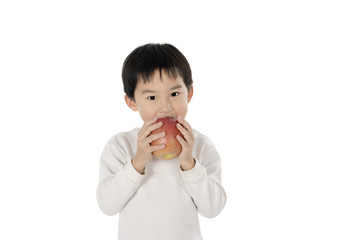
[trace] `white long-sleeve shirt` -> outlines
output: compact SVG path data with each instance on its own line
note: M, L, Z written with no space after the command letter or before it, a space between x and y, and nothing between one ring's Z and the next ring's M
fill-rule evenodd
M154 158L146 165L145 174L141 174L133 167L131 160L137 151L137 136L139 127L131 131L115 134L107 143L101 156L100 171L100 180L97 190L97 198L99 206L103 212L109 215L119 214L118 240L197 240L202 239L199 224L198 213L206 217L211 218L219 214L226 202L226 195L221 184L221 168L219 155L209 139L193 129L195 139L193 153L196 163L194 167L187 171L182 171L177 158L170 160L161 160Z

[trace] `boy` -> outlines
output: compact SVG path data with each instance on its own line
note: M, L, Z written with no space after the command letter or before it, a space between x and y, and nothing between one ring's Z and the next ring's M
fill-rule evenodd
M198 213L206 217L211 218L219 214L226 202L226 195L220 183L221 175L220 157L209 139L191 127L185 119L188 104L193 96L193 84L190 66L183 54L171 44L148 44L137 48L125 59L122 71L122 78L124 87L126 104L134 111L138 111L144 123L140 129L136 128L130 131L116 134L109 140L101 156L100 175L100 181L97 190L97 198L99 206L103 212L109 215L119 214L118 240L185 240L202 239L199 226ZM183 136L176 136L182 147L181 152L177 158L170 160L160 160L152 156L152 152L163 149L164 145L151 146L150 143L165 136L164 132L154 134L150 133L161 126L162 122L156 123L157 118L174 117L179 123L177 127Z

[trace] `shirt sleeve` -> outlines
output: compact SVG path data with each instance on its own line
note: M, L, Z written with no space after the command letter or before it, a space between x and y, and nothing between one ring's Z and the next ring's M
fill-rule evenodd
M180 167L179 172L187 190L191 196L196 206L199 213L205 217L212 218L218 215L224 207L227 199L226 194L221 184L221 164L220 157L214 146L212 144L205 136L202 140L197 143L195 141L194 154L196 162L194 168L184 172Z
M126 139L114 137L109 140L102 153L100 164L100 172L99 183L97 189L97 200L100 208L106 215L113 215L121 211L125 205L137 190L139 187L146 174L142 175L134 168L131 162L131 159L128 153L132 151L126 147L130 144L127 144Z

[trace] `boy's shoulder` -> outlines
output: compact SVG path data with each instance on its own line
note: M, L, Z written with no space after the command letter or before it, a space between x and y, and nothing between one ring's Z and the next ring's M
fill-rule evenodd
M128 143L130 144L137 140L137 135L139 131L139 128L135 128L131 130L124 132L118 132L111 136L111 137L108 142L116 144L116 145Z
M197 130L193 128L192 127L192 131L194 135L195 140L198 139L202 140L204 139L208 139L208 137L202 133Z
M199 145L211 147L214 147L214 145L210 138L204 134L195 129L192 129L193 131L195 141L194 143L196 146Z

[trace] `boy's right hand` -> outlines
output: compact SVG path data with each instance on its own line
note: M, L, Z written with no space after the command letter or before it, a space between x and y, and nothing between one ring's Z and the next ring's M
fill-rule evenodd
M162 126L163 123L161 121L156 123L157 119L158 118L154 118L154 119L148 122L145 122L138 134L137 141L137 150L132 160L132 163L134 167L138 172L142 174L144 171L146 164L152 160L152 153L153 151L157 151L162 149L166 146L164 145L157 145L151 146L150 143L157 139L164 137L166 133L164 132L159 133L155 134L151 134L151 132L158 128Z

